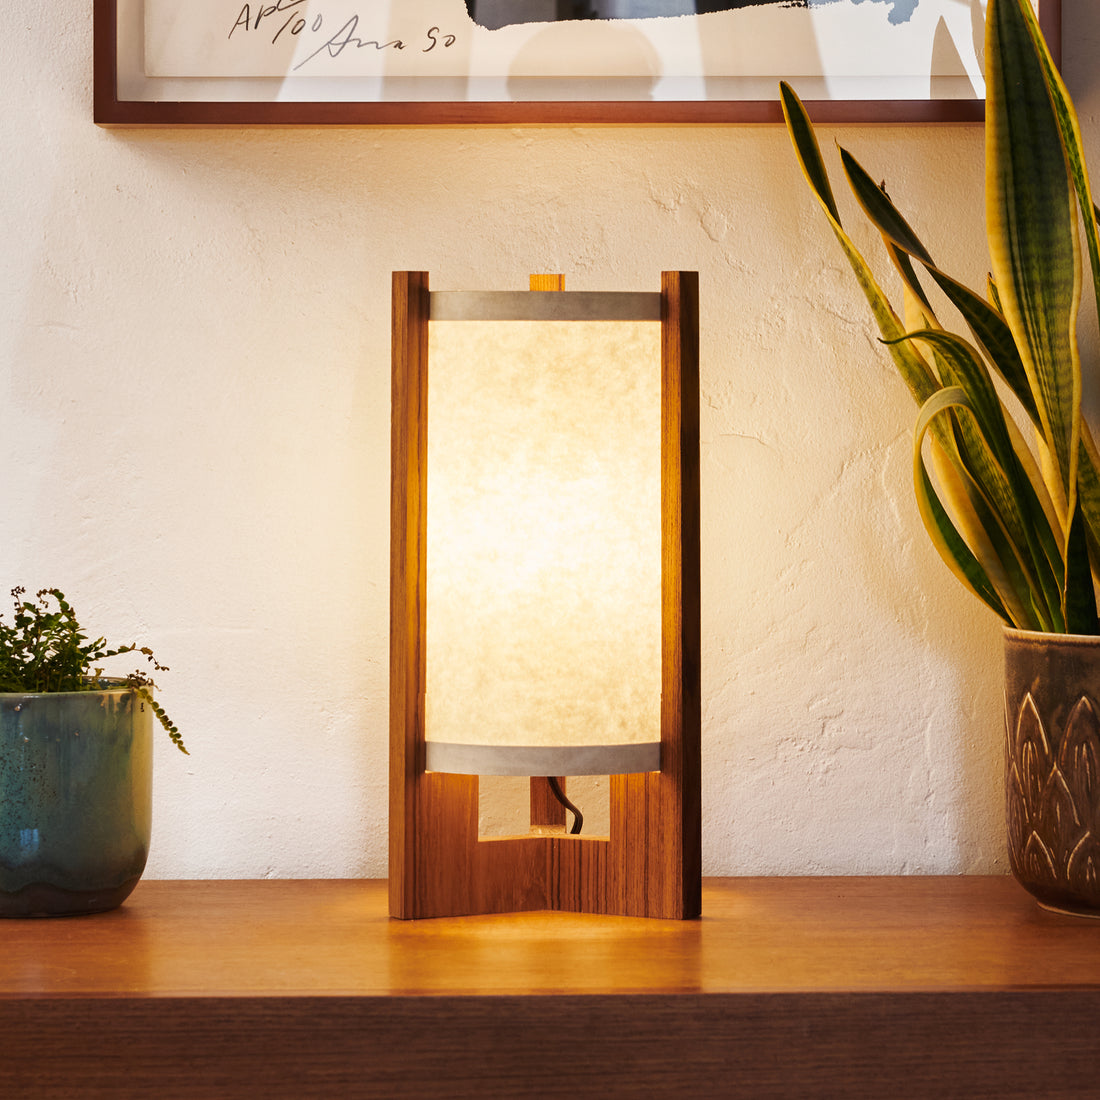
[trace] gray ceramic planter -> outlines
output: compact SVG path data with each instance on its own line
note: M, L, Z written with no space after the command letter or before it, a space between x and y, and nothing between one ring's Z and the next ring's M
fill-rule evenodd
M119 906L136 885L144 869L148 852L151 818L152 713L133 692L123 690L46 694L0 694L0 917L63 915L98 912Z
M1006 807L1011 868L1018 881L1047 908L1100 917L1100 638L1004 630L1006 725Z

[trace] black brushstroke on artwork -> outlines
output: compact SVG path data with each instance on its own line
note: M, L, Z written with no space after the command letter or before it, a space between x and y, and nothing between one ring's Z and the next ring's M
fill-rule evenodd
M694 14L703 14L730 11L759 6L807 7L809 0L694 0ZM559 0L556 21L602 18L588 0ZM510 15L506 18L507 23L514 24L545 21L545 16L526 15L521 9ZM465 0L467 11L471 19L477 22L477 0ZM680 4L672 4L670 15L683 14ZM525 6L523 0L515 0L514 6L519 10ZM610 18L633 18L629 14ZM499 20L500 7L499 3L495 8Z
M773 4L785 7L808 7L808 0L743 0L739 2L728 0L696 0L694 6L696 14L702 14L735 10L743 8Z

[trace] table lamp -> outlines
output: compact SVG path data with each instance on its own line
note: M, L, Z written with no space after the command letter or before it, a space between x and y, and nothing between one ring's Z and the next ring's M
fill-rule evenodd
M531 290L512 292L431 292L424 272L395 272L392 302L392 413L389 888L391 917L419 918L543 909L680 919L697 916L700 908L700 706L698 386L698 274L666 271L658 293L568 292L560 276L531 276ZM530 776L531 831L503 838L478 836L479 775ZM568 776L609 775L609 835L597 837L565 832Z

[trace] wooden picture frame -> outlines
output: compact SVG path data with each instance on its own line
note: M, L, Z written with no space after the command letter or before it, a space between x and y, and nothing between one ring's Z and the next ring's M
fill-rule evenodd
M504 839L478 837L479 777L425 770L425 695L427 680L427 461L430 292L426 272L394 272L392 295L392 346L389 887L391 916L404 919L532 910L554 910L675 919L698 917L701 904L701 771L698 276L694 271L663 273L660 298L661 481L660 770L610 776L610 834L607 838L535 833ZM563 824L565 812L549 797L547 779L531 778L531 826ZM552 289L555 285L532 277L534 290Z
M93 0L94 40L94 120L103 125L367 125L680 124L774 123L783 121L777 93L778 77L767 82L771 98L716 98L704 97L687 99L597 98L469 99L461 91L435 97L434 87L417 87L414 78L406 78L416 94L407 98L332 98L333 81L321 80L296 99L280 98L282 81L264 80L243 81L247 95L238 94L234 79L163 80L146 77L139 39L148 0ZM978 98L826 98L800 86L797 75L788 76L806 103L813 120L824 123L857 122L891 123L981 121L985 101ZM1041 26L1057 61L1061 50L1061 0L1035 0ZM240 18L268 11L287 11L305 0L271 0L266 4L242 4ZM425 42L442 53L447 33L434 26ZM186 5L176 5L177 19L186 19ZM871 11L883 5L867 3L861 7Z

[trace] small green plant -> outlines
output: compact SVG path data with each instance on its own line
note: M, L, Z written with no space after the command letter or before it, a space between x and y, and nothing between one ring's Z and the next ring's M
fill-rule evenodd
M151 649L134 644L112 647L101 637L89 640L80 626L73 609L59 589L49 588L38 591L34 600L25 599L25 587L11 589L14 605L13 621L9 624L0 613L0 693L51 693L102 690L109 686L123 687L135 692L150 709L180 751L188 753L178 729L152 695L155 682L141 668L122 678L105 678L100 662L130 652L142 654L158 673L169 669L157 662Z
M1076 324L1085 287L1100 304L1100 237L1076 113L1039 28L1030 0L988 0L986 20L986 230L992 269L985 295L969 289L940 269L884 189L846 150L839 150L845 176L863 212L880 235L901 284L904 306L896 311L844 227L809 117L794 91L784 83L781 94L787 127L807 181L857 277L893 362L920 407L914 439L914 485L922 520L936 548L957 577L1011 627L1049 633L1100 634L1094 586L1100 579L1100 450L1081 411L1082 367ZM959 331L951 332L937 317L945 298ZM1017 424L1030 426L1035 442L1030 448Z

